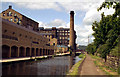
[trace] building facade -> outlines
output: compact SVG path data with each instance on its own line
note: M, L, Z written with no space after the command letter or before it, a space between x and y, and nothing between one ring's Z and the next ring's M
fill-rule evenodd
M1 13L0 14L2 18L7 19L7 20L17 24L20 26L22 26L29 29L36 31L38 30L38 27L39 23L27 17L12 9L12 6L9 6L9 8Z
M45 30L42 26L40 29L39 27L39 33L44 33L43 37L44 36L45 37L50 37L50 36L45 34L49 33L51 33L51 36L52 38L56 38L57 40L57 45L63 45L68 46L69 42L69 32L70 34L69 28L58 28L54 27L50 28L45 28Z
M44 37L48 38L49 40L48 46L49 45L57 46L57 39L52 37L55 36L51 33L38 33Z
M50 46L48 45L49 41L49 39L45 37L44 37L38 33L34 31L23 27L18 25L18 24L8 21L5 19L0 18L1 21L2 19L2 56L3 60L5 58L14 58L25 57L38 56L49 55L53 55L54 53L54 46Z

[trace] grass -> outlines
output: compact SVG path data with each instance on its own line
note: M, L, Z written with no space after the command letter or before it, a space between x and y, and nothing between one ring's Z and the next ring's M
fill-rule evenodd
M81 59L81 60L74 65L67 75L78 75L78 69L81 63L84 59L86 57L85 54L82 54L78 56L83 59Z
M98 56L96 56L92 55L90 56L94 59L102 59Z
M79 58L83 58L84 56L84 54L80 54L79 57Z
M94 64L100 69L106 73L108 75L117 75L117 71L115 69L108 67L110 66L105 66L105 63L100 61L102 60L99 56L95 56L91 55L91 56L94 60Z

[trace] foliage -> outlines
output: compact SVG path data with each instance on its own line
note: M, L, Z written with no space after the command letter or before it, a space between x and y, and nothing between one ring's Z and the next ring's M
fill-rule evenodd
M108 8L108 9L112 7L114 10L115 8L115 11L113 15L109 15L105 16L103 11L102 15L101 13L101 20L99 22L95 21L93 22L92 27L93 31L94 31L93 35L95 38L93 44L89 44L87 47L87 51L90 53L94 54L96 52L100 54L100 56L106 60L108 58L106 57L110 52L111 50L111 53L115 53L112 55L115 55L117 51L117 48L116 47L118 43L120 38L117 36L120 36L120 2L116 0L115 0L112 2L109 1L109 0L105 2L103 2L103 3L98 9L99 12L102 8Z
M85 54L82 54L82 52L79 56L79 58L83 58Z
M93 56L96 51L96 46L92 43L93 44L89 44L86 49L89 54L93 54Z
M117 46L111 50L110 54L115 57L119 57L118 53L119 55L120 53L118 51L118 46Z
M107 56L109 53L109 46L106 44L104 44L100 46L97 50L97 51L100 55L100 57L104 58L106 62Z
M115 17L117 17L118 14L120 17L120 1L118 0L116 0L112 1L108 0L104 2L103 2L101 6L97 9L98 11L102 9L103 8L108 8L108 9L112 7L114 10L115 8L115 13L112 15Z

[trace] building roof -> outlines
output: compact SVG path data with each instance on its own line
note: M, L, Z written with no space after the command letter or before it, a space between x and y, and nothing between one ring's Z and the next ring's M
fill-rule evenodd
M51 33L38 33L41 35L54 35Z
M38 33L34 31L24 27L19 25L7 20L8 19L4 19L0 17L0 21L5 22L11 24L11 25L24 30L27 31L31 32L37 35L40 35L41 37L40 33ZM43 36L42 35L42 37L43 37Z
M9 6L9 8L3 11L2 12L2 13L8 10L9 9L10 9L14 11L18 13L24 17L25 17L39 24L39 23L28 17L18 12L13 9L12 8L12 6ZM11 7L11 8L10 8L10 7Z
M49 28L39 27L40 30L46 30L44 31L51 30L69 30L71 28L62 28L64 27L56 28L51 27L53 28Z

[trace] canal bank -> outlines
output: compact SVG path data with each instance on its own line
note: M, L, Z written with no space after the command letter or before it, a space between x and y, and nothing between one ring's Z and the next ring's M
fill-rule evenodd
M67 56L71 54L67 53L61 53L63 54L50 55L38 56L28 57L24 57L16 58L4 59L0 60L0 63L5 62L10 62L23 61L31 60L42 59L54 57L61 56Z
M67 72L71 69L72 65L73 65L79 61L81 59L77 57L65 56L60 56L62 57L56 56L58 57L49 58L40 60L32 61L24 61L20 62L22 61L17 62L13 62L12 64L12 62L8 64L2 64L2 75L66 75Z
M0 60L0 63L11 62L24 61L31 60L42 59L52 57L54 55L51 55L47 56L42 56L30 57L25 57L17 58L5 59Z
M80 60L74 65L73 66L69 71L67 74L68 75L78 75L79 77L81 70L81 66L82 68L83 62L84 62L86 58L86 54L81 54L77 57L82 59Z

